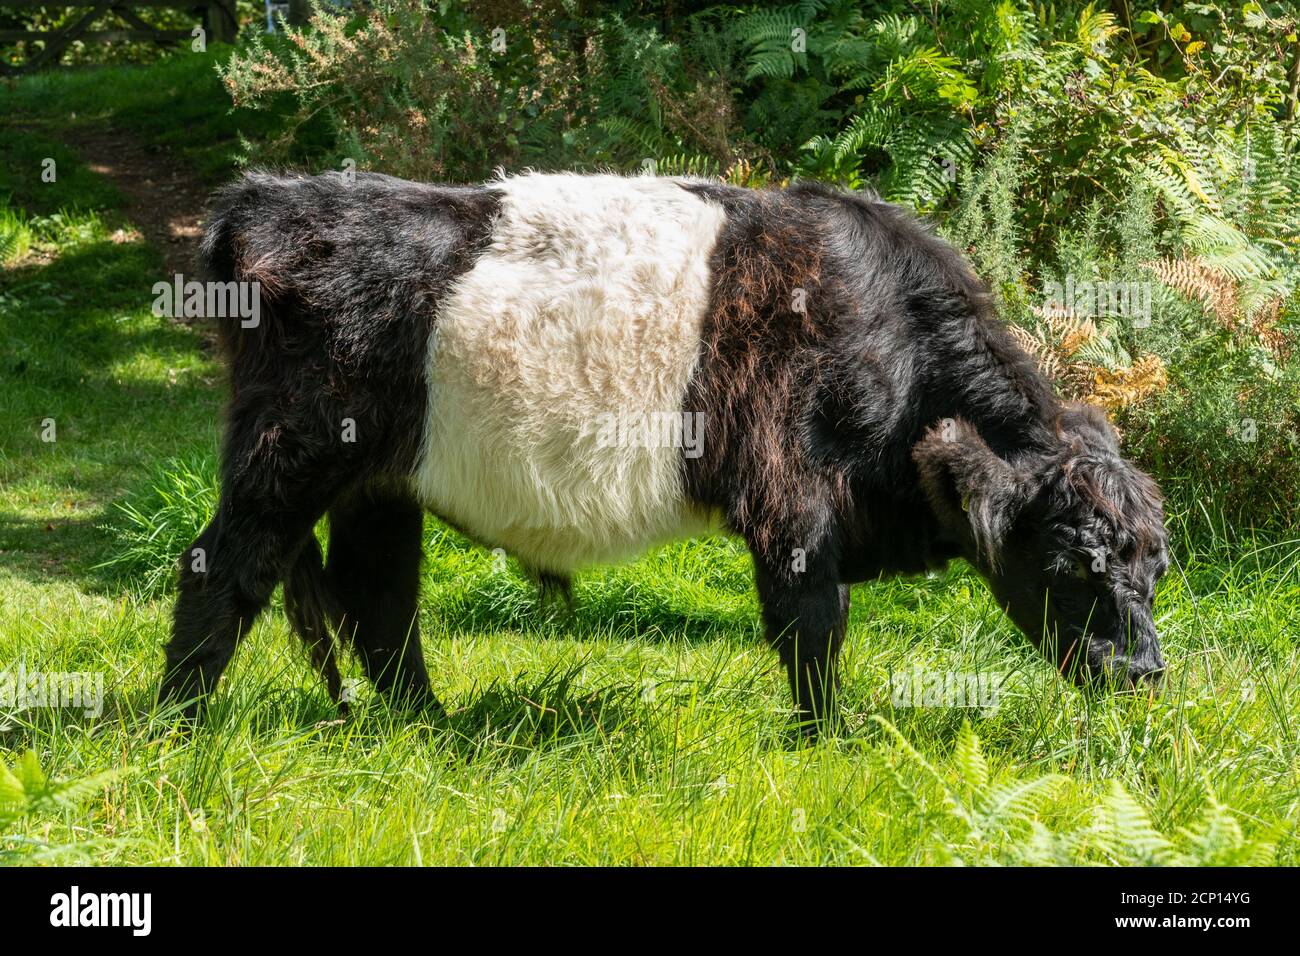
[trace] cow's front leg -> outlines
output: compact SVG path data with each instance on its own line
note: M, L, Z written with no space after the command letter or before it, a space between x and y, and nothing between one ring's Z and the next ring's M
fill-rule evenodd
M841 582L832 562L802 561L796 558L785 568L756 560L756 583L763 611L766 637L776 647L787 670L793 701L804 732L813 739L822 731L832 731L838 720L836 659L845 634L849 604L849 587Z

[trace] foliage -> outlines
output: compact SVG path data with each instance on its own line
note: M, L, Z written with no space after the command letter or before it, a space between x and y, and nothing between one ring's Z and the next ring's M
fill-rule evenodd
M160 44L147 39L75 40L60 54L59 63L65 66L152 64L178 51L192 52L194 37L186 37ZM203 24L200 9L182 6L149 5L143 8L130 8L127 12L141 23L133 23L111 11L104 11L85 25L89 31L134 29L144 24L157 29L192 31ZM0 7L0 29L17 29L45 32L65 29L81 20L87 12L85 6L51 3L43 6L21 7ZM246 33L251 34L265 29L264 3L257 0L235 0L236 16ZM41 52L45 42L25 40L5 44L0 55L7 64L19 65ZM205 36L205 46L212 41Z
M319 116L325 118L337 132L337 158L349 159L365 168L377 165L394 174L415 178L482 178L495 162L508 162L517 151L523 120L519 112L503 123L507 106L502 88L494 83L485 48L467 35L462 38L436 24L432 11L417 2L377 4L366 16L321 11L314 16L311 29L288 28L283 35L252 37L243 56L232 58L220 71L237 105L275 109L285 94L294 97L297 107L292 124L257 149L257 159L284 161ZM517 99L527 100L528 92L520 91Z
M1049 308L1038 311L1042 321L1032 330L1019 325L1010 328L1018 343L1037 360L1042 371L1059 384L1069 399L1093 404L1113 412L1141 403L1151 395L1164 390L1167 384L1165 365L1159 357L1149 353L1133 360L1100 332L1092 319L1075 317L1073 310L1057 311Z
M1092 806L1080 825L1072 820L1057 829L1044 820L1044 810L1068 780L1057 774L999 780L990 766L979 739L968 719L961 724L951 759L952 773L942 773L888 721L879 717L880 722L902 751L944 794L940 810L930 815L936 829L956 832L947 838L952 862L967 865L1069 866L1084 863L1129 866L1221 866L1270 865L1276 848L1268 841L1247 838L1235 816L1209 793L1200 818L1174 835L1161 832L1152 822L1146 809L1118 782L1113 780L1102 799ZM891 764L886 776L895 786L907 786Z
M43 841L19 836L9 833L28 820L78 811L91 798L99 794L118 775L111 770L71 781L56 782L47 778L34 751L28 750L10 768L0 759L0 862L10 862L26 852L51 850Z
M890 13L869 21L856 4L847 2L811 2L774 11L756 9L739 18L733 28L741 46L748 50L746 79L758 86L750 115L767 118L781 111L799 84L810 86L822 120L844 124L834 134L818 133L800 144L754 130L764 146L777 155L792 156L795 146L801 151L792 171L859 189L873 176L883 197L928 210L951 192L958 168L970 164L973 153L968 117L980 94L957 58L939 50L932 25L917 16Z
M6 202L0 205L0 266L19 260L30 251L34 239L29 221L21 212L10 207Z

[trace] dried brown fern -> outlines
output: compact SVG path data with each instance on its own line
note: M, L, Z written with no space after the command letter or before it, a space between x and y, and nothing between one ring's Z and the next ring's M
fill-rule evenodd
M1185 297L1199 302L1227 328L1235 328L1239 311L1237 282L1226 273L1196 258L1171 259L1167 258L1146 264L1162 282Z
M1108 368L1080 358L1078 352L1098 339L1100 332L1092 319L1078 317L1072 308L1055 303L1034 307L1033 312L1040 322L1033 330L1013 325L1010 330L1018 344L1033 357L1045 375L1056 382L1067 398L1090 403L1112 412L1140 403L1167 386L1167 376L1163 362L1155 355L1145 354L1130 366Z
M1079 350L1097 338L1098 331L1094 322L1089 318L1079 318L1072 309L1053 303L1043 307L1035 307L1033 311L1040 321L1033 331L1017 327L1014 334L1019 342L1037 361L1044 374L1061 385L1066 394L1079 399L1087 390L1091 381L1090 367L1077 361L1075 357Z
M1277 327L1282 315L1282 298L1278 297L1271 300L1258 310L1249 321L1250 333L1276 356L1278 360L1285 361L1290 358L1294 348L1294 342Z
M1032 332L1024 327L1012 324L1009 328L1010 333L1020 347L1034 359L1042 373L1054 382L1059 382L1062 377L1062 366L1054 345L1048 341L1040 328Z
M1198 302L1226 329L1233 333L1258 341L1280 359L1287 359L1293 344L1277 329L1283 299L1279 296L1270 298L1253 308L1249 307L1242 294L1241 284L1225 271L1197 258L1171 259L1167 258L1146 264L1162 282L1186 298Z
M1165 389L1168 383L1165 365L1159 357L1153 354L1143 354L1128 368L1108 369L1093 365L1093 386L1089 394L1082 396L1083 400L1112 412L1140 404L1151 396Z

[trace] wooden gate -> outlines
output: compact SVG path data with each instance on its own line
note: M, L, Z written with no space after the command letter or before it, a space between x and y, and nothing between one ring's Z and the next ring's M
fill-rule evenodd
M235 0L88 0L84 3L49 3L44 0L0 0L0 9L29 9L64 6L87 10L84 15L58 30L44 31L0 29L0 46L25 41L44 41L44 47L33 53L22 63L13 64L0 57L0 75L17 75L56 65L65 49L75 41L103 42L142 40L163 44L191 40L191 29L160 29L148 23L134 11L143 8L169 8L191 11L202 18L207 40L214 42L232 42L237 31ZM111 29L89 29L93 24L105 16L115 16L124 25Z

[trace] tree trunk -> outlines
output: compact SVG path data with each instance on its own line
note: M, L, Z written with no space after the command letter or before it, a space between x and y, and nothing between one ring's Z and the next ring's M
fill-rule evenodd
M238 29L238 23L235 5L235 0L210 0L205 9L205 23L210 41L229 43L234 42Z

